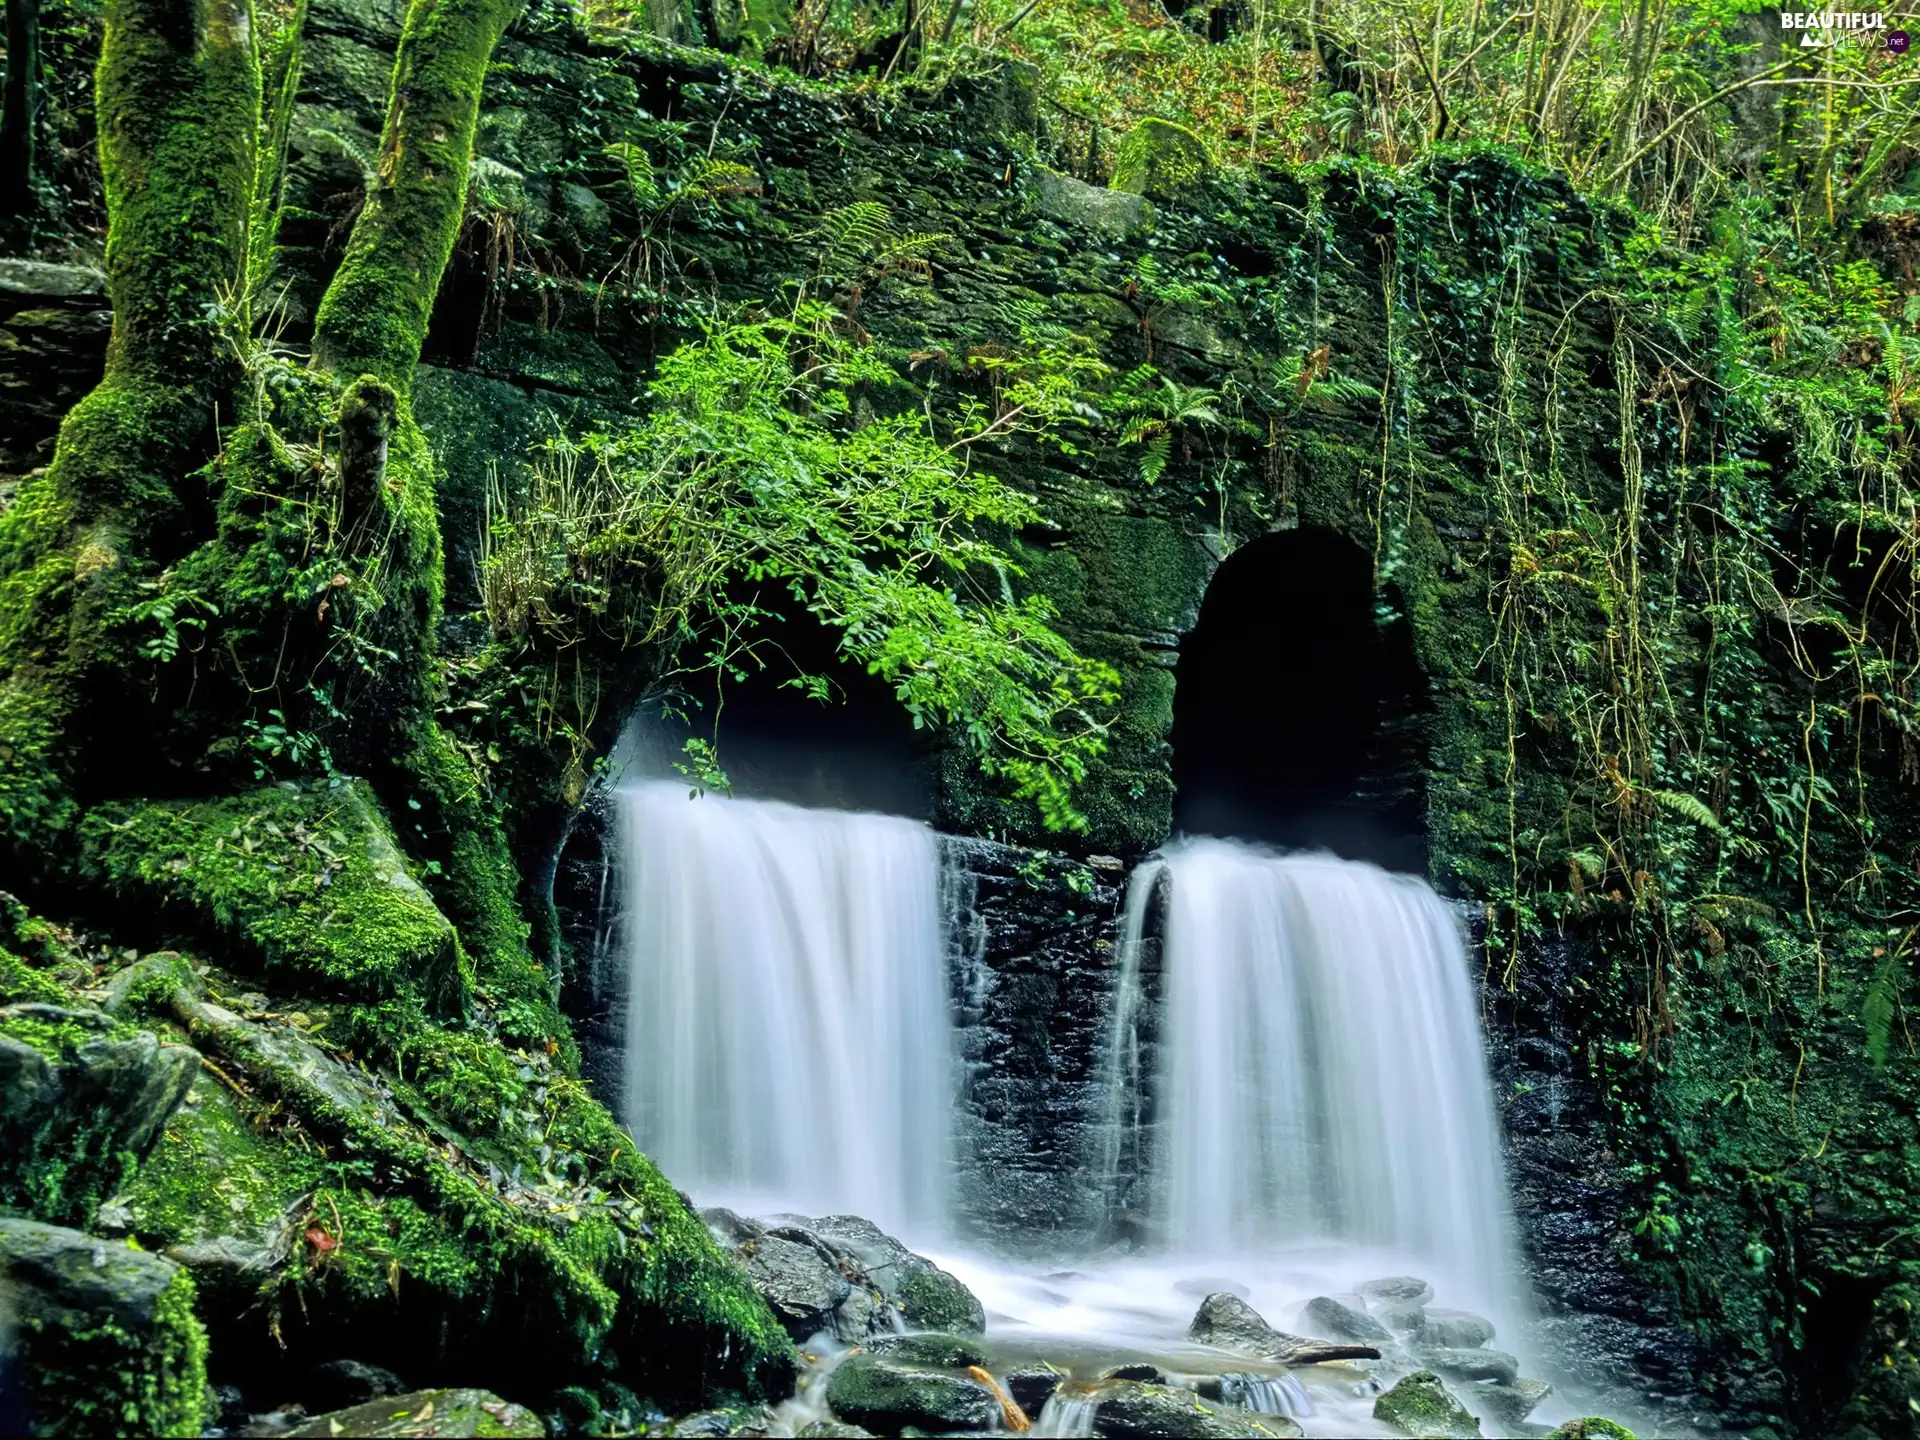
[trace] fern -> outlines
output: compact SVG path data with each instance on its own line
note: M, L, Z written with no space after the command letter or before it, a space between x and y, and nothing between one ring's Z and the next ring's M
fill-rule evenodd
M364 185L371 186L377 175L374 150L360 138L330 129L316 129L307 136L309 143L318 142L321 148L331 148L354 165L359 172Z
M1866 1047L1869 1057L1876 1066L1885 1065L1894 1023L1900 1009L1900 955L1896 952L1885 956L1869 984L1861 1012L1861 1020L1866 1032Z
M1703 802L1688 793L1665 790L1651 790L1646 793L1659 805L1717 834L1723 835L1727 833L1721 819Z

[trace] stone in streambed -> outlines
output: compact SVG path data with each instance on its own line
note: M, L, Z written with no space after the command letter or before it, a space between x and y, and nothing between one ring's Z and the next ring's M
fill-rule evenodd
M1091 1398L1095 1404L1094 1430L1108 1440L1229 1440L1238 1437L1299 1437L1304 1432L1288 1417L1261 1414L1235 1406L1203 1399L1192 1389L1127 1381L1104 1382Z
M1040 1362L1010 1371L1001 1377L1005 1387L1014 1400L1029 1416L1036 1417L1061 1384L1072 1377L1069 1371L1046 1362Z
M1304 1308L1302 1319L1304 1327L1312 1333L1326 1338L1370 1342L1386 1342L1392 1339L1391 1333L1380 1323L1364 1313L1328 1296L1318 1296L1309 1301Z
M1110 1368L1102 1372L1099 1378L1104 1381L1120 1380L1162 1384L1166 1383L1164 1375L1156 1366L1144 1362L1128 1362Z
M815 1246L773 1234L764 1234L745 1240L735 1252L752 1283L791 1337L800 1341L831 1327L836 1310L850 1295L850 1283Z
M876 1440L872 1432L859 1426L828 1418L822 1418L812 1422L797 1432L801 1440Z
M1434 1298L1434 1289L1430 1283L1417 1277L1403 1276L1391 1276L1367 1281L1357 1287L1357 1294L1370 1303L1385 1305L1424 1306Z
M988 1365L986 1354L974 1340L948 1334L932 1332L877 1337L865 1347L869 1353L886 1356L900 1363L958 1369Z
M1518 1363L1515 1357L1501 1352L1471 1348L1423 1348L1419 1353L1421 1364L1449 1379L1464 1382L1489 1382L1506 1385L1512 1385L1518 1376Z
M1479 1422L1446 1388L1433 1372L1423 1370L1407 1376L1376 1400L1373 1412L1374 1417L1415 1440L1471 1440L1482 1435Z
M1585 1417L1566 1422L1550 1433L1546 1440L1636 1440L1634 1433L1613 1421L1598 1417Z
M989 1387L965 1375L932 1368L918 1367L881 1355L862 1353L850 1357L835 1370L828 1384L827 1404L839 1419L885 1434L896 1434L908 1426L937 1430L979 1431L997 1427L1004 1415L1000 1400Z
M505 1437L509 1440L535 1440L548 1434L544 1423L532 1412L487 1391L474 1389L423 1390L371 1401L351 1408L316 1416L285 1432L289 1440L330 1440L343 1436L366 1437L431 1436L462 1440L466 1437Z
M762 1404L730 1407L719 1407L695 1413L672 1422L666 1432L673 1437L708 1437L712 1440L726 1440L730 1437L757 1437L766 1435L773 1421L772 1411Z
M301 1403L309 1414L319 1414L343 1409L407 1392L407 1384L391 1371L353 1359L335 1359L316 1365L309 1371L300 1393Z
M1484 1346L1495 1337L1496 1330L1491 1321L1468 1312L1445 1309L1426 1310L1424 1321L1418 1329L1415 1343L1424 1348L1468 1349Z
M1552 1385L1543 1381L1521 1378L1509 1384L1485 1384L1474 1386L1470 1392L1471 1397L1492 1422L1510 1431L1517 1429L1546 1397L1552 1393Z
M1339 1359L1378 1359L1380 1352L1375 1346L1356 1343L1320 1343L1275 1330L1245 1300L1222 1291L1205 1298L1189 1327L1188 1336L1197 1342L1287 1364L1310 1364Z

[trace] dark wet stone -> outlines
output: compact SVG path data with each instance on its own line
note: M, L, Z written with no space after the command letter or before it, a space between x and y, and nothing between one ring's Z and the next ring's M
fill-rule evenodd
M1384 1342L1392 1339L1388 1329L1370 1316L1331 1297L1319 1296L1310 1300L1304 1308L1303 1324L1313 1333L1327 1338L1371 1342Z
M1424 1370L1405 1377L1376 1400L1373 1413L1376 1418L1415 1440L1469 1440L1482 1434L1479 1421L1443 1384L1433 1372Z
M1500 1384L1512 1384L1518 1376L1518 1362L1513 1356L1500 1352L1482 1349L1454 1348L1424 1348L1418 1353L1421 1363L1448 1379L1467 1382L1489 1381Z
M1221 1291L1205 1298L1189 1327L1188 1336L1198 1342L1288 1364L1313 1364L1335 1359L1380 1358L1376 1346L1356 1343L1322 1343L1287 1334L1271 1327L1251 1306L1238 1297Z
M309 1413L316 1414L357 1406L376 1399L405 1393L408 1387L400 1377L389 1370L350 1358L325 1361L310 1369L299 1398Z
M1125 1381L1104 1383L1095 1394L1095 1432L1109 1440L1207 1440L1229 1440L1233 1437L1298 1437L1304 1432L1288 1417L1261 1414L1215 1401L1205 1401L1194 1391L1180 1387Z
M864 1353L852 1356L835 1370L828 1384L827 1403L838 1418L883 1434L896 1434L909 1425L934 1430L982 1431L996 1427L1005 1416L999 1399L991 1389L973 1378L943 1370L915 1367L884 1356Z
M290 1440L335 1440L343 1436L363 1437L434 1436L446 1440L466 1440L470 1437L504 1437L508 1440L534 1440L547 1434L545 1424L532 1412L487 1391L474 1389L442 1389L417 1391L375 1400L337 1412L315 1416L285 1432Z
M987 1364L987 1355L975 1340L942 1333L921 1333L877 1337L865 1347L869 1353L884 1355L900 1363L962 1369Z
M999 1378L1017 1404L1031 1417L1036 1417L1060 1385L1071 1376L1069 1371L1045 1362L1013 1369Z

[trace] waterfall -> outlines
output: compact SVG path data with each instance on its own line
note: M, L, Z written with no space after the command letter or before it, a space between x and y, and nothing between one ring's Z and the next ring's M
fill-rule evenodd
M947 1214L954 1065L939 907L939 861L935 833L914 821L707 795L691 801L685 783L650 781L625 786L618 794L623 862L621 943L627 977L625 1047L627 1120L642 1147L702 1203L731 1203L749 1210L859 1213L890 1229L939 1230Z
M1512 1225L1463 935L1446 905L1422 881L1322 855L1279 855L1237 843L1196 838L1170 846L1156 862L1167 870L1153 1187L1160 1231L1176 1254L1258 1253L1296 1242L1329 1242L1389 1253L1448 1276L1458 1293L1496 1306L1508 1292ZM1132 889L1129 906L1150 903L1156 885ZM1128 934L1140 934L1144 921L1129 914Z

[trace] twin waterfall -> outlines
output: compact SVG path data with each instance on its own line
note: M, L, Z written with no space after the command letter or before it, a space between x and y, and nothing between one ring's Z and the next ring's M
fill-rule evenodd
M756 1212L857 1213L891 1230L939 1229L947 1216L954 1084L935 833L911 820L707 796L691 801L686 784L657 780L621 790L623 947L627 962L626 1117L637 1138L670 1177L700 1200Z
M1312 1241L1424 1262L1488 1301L1499 1293L1512 1240L1495 1121L1462 936L1446 906L1420 881L1320 855L1280 856L1230 841L1177 841L1139 871L1129 892L1109 1068L1109 1130L1150 1126L1151 1140L1129 1142L1146 1168L1153 1241L1171 1255L1222 1257ZM700 1200L770 1211L849 1212L928 1238L947 1233L960 1072L951 1013L937 835L914 821L712 796L691 801L684 783L633 783L621 792L628 1119L641 1145ZM1138 949L1156 921L1162 942L1157 1064L1137 1074Z

